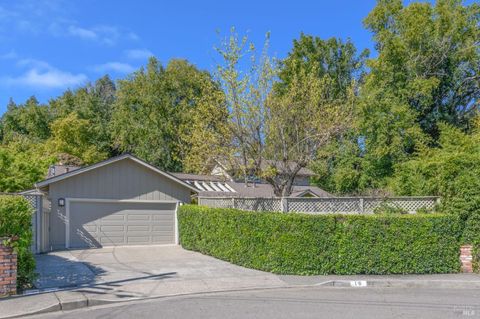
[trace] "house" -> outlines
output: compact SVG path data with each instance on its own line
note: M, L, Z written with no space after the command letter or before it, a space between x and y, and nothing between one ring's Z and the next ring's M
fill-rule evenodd
M197 192L196 188L180 179L157 168L129 154L125 154L83 168L73 167L66 168L58 166L50 168L48 178L36 184L37 190L43 194L46 202L38 224L40 235L40 252L70 248L90 248L106 246L127 245L178 244L178 235L176 213L178 205L182 203L189 203L193 193Z
M217 175L201 175L178 173L167 173L129 154L125 154L85 167L58 165L51 166L46 179L37 183L34 193L43 195L43 212L37 217L36 228L37 251L42 252L72 248L91 248L107 246L128 245L178 244L178 232L176 215L178 206L183 203L189 203L193 196L274 197L273 188L268 184L258 181L247 184L232 180L227 180L225 176ZM293 197L327 197L331 195L317 187L307 185L303 182L293 186Z

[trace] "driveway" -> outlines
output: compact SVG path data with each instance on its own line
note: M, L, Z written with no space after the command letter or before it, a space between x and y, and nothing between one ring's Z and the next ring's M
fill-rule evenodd
M36 284L38 289L57 288L78 288L87 293L100 294L104 293L121 295L127 297L147 297L164 294L168 292L173 294L262 287L277 287L287 285L278 276L268 273L245 268L195 252L185 250L179 246L146 246L142 247L118 247L95 249L62 251L36 256L38 277Z

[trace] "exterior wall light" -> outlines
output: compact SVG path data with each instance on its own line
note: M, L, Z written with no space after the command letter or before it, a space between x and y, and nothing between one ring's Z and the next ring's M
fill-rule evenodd
M64 207L65 205L65 199L63 198L59 198L58 201L58 206L60 207Z

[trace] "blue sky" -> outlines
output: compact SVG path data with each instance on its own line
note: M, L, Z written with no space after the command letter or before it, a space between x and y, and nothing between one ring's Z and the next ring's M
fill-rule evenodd
M107 73L114 78L123 77L145 63L149 55L155 55L164 64L173 58L185 58L202 69L212 70L215 63L216 55L213 47L220 42L217 30L223 35L228 35L230 27L235 26L240 34L248 33L250 39L258 45L262 44L266 32L271 31L271 53L283 58L291 48L292 40L302 32L325 38L334 36L344 38L350 37L360 50L364 48L372 49L371 34L362 27L362 20L375 5L375 0L296 1L166 1L138 0L134 1L112 0L95 1L91 0L74 1L58 0L0 0L0 115L4 112L10 96L19 104L33 94L42 102L59 95L66 89L78 87Z

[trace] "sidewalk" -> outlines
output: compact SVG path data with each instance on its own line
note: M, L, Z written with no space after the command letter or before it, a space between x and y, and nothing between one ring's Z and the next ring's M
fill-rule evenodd
M182 295L228 291L301 287L315 286L336 287L389 287L412 288L426 288L439 289L443 288L480 289L480 274L415 275L373 276L360 275L356 276L274 276L270 275L264 277L238 278L230 277L208 278L201 280L176 280L167 279L157 280L153 278L133 281L129 283L108 282L57 291L45 292L33 295L13 297L0 300L0 318L12 318L48 312L63 310L68 310L105 304Z

